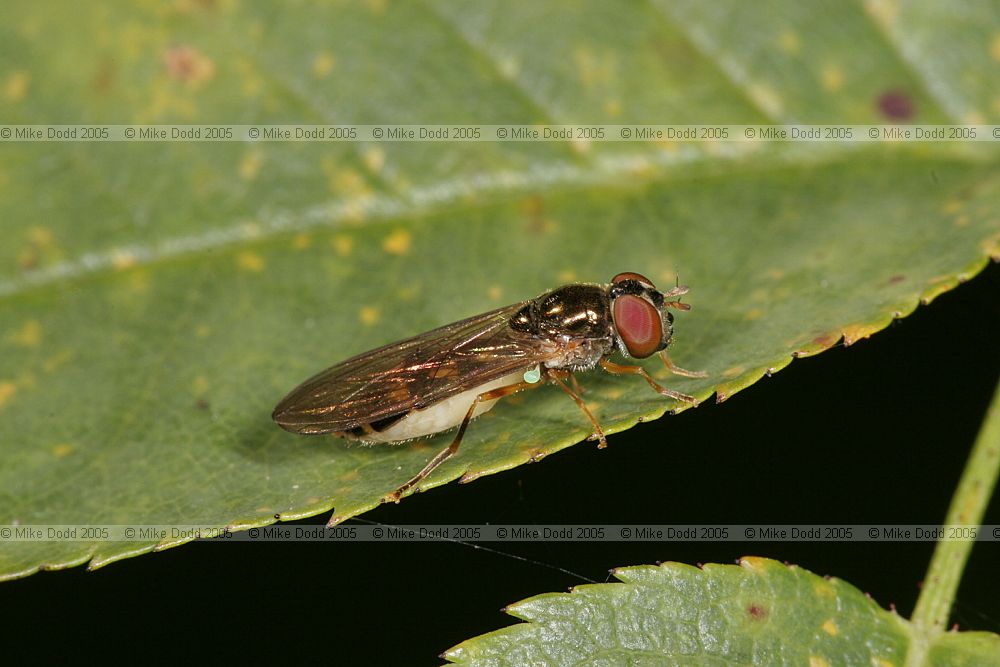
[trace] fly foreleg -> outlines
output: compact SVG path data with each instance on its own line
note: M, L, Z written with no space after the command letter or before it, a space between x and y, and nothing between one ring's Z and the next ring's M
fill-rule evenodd
M698 401L694 397L672 390L666 388L658 384L647 372L643 367L636 365L623 365L614 363L607 359L603 359L600 364L603 368L610 373L618 375L638 375L644 378L653 389L662 395L681 401L697 405Z

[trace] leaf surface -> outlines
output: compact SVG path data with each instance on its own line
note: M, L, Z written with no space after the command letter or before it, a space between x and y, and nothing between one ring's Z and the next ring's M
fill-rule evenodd
M0 155L0 418L0 526L68 524L196 524L244 527L330 511L338 521L371 508L447 444L449 436L403 446L361 447L330 438L295 437L269 420L275 402L304 378L350 355L577 280L605 281L619 271L638 271L667 287L677 278L690 287L691 312L678 314L672 356L679 365L711 373L704 381L670 377L648 365L667 386L703 398L725 398L801 356L867 336L979 271L1000 249L1000 158L988 143L564 142L485 143L186 143L4 143ZM739 2L510 6L504 3L304 5L298 9L224 3L78 8L9 3L0 30L0 63L5 123L496 123L955 122L998 118L993 86L998 19L981 5L953 8L836 5L808 14L799 3L781 3L784 25ZM460 454L428 478L424 488L504 470L558 451L588 436L587 419L551 386L504 402L470 428ZM144 542L8 541L0 544L0 578L89 562L91 567L188 540L178 537ZM580 378L590 406L609 434L681 406L660 397L639 380L592 374Z
M805 570L763 558L743 558L738 565L709 564L701 568L676 563L615 569L614 574L622 583L577 586L569 593L548 593L507 606L506 612L526 622L468 640L441 656L456 664L501 666L533 664L558 665L603 664L702 666L737 665L906 665L910 667L957 665L996 666L1000 648L1000 636L983 632L949 632L938 636L929 647L915 648L913 626L893 611L882 610L872 599L842 580L817 576Z

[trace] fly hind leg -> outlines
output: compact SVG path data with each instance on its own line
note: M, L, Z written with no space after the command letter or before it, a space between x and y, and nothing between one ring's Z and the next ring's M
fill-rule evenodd
M480 402L496 400L524 389L540 386L544 383L530 383L526 381L521 381L513 384L497 388L483 393L476 396L469 408L452 443L428 462L423 469L407 482L384 498L383 502L391 501L398 503L403 493L412 488L428 476L431 472L457 452L461 443L467 428L473 417L476 407Z
M590 420L594 428L594 432L590 439L599 439L598 449L607 447L607 443L605 435L601 426L578 393L582 390L571 372L563 370L548 369L547 372L548 377L561 387L577 404ZM573 389L563 381L567 376L572 381Z

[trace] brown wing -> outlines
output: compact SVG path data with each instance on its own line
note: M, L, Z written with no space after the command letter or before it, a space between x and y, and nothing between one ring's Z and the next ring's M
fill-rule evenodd
M313 434L345 431L421 408L516 371L543 362L548 348L532 337L512 331L508 325L511 316L524 306L523 302L469 318L399 342L393 343L346 360L314 376L288 394L274 410L273 419L285 429L296 433Z

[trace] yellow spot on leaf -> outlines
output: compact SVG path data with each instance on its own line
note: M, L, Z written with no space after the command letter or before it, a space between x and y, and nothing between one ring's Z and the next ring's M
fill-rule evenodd
M14 383L7 381L0 381L0 407L6 404L9 399L16 393L17 389L16 385Z
M986 239L981 243L981 247L985 250L986 254L990 255L995 260L1000 261L1000 232Z
M364 162L368 170L373 173L379 173L383 169L385 161L385 153L380 147L373 147L365 150L363 157Z
M604 105L604 112L610 117L617 117L621 114L622 108L621 102L617 99L608 99Z
M824 89L829 92L837 92L841 90L843 86L845 77L842 68L836 65L828 65L821 71L821 82Z
M809 667L830 667L830 663L823 658L819 656L809 656Z
M371 196L370 190L362 174L351 168L339 168L334 160L327 158L322 161L321 166L327 177L328 186L332 192L356 197Z
M237 260L239 267L245 270L255 272L260 272L264 269L265 263L264 259L257 253L250 251L243 251L238 254Z
M754 84L749 86L747 92L754 102L770 116L778 117L783 115L783 101L777 90L770 86L765 84Z
M418 293L419 289L416 285L410 285L406 286L399 290L399 298L403 301L409 301L413 299Z
M814 584L814 591L818 597L831 598L835 597L835 591L833 586L825 579Z
M196 376L193 382L193 391L197 394L203 394L207 391L209 387L209 383L206 377L202 376Z
M656 142L657 145L662 152L672 154L677 154L681 150L681 146L677 141L670 139L664 139ZM640 162L641 168L637 169L637 173L649 173L652 169L652 165L647 163L648 161L643 160Z
M342 257L348 256L352 251L354 247L354 241L353 237L343 234L335 236L332 240L332 244L337 254Z
M31 75L27 72L23 70L18 70L9 75L4 85L4 92L5 96L9 102L17 102L24 98L27 92L31 79Z
M386 0L365 0L365 3L371 12L375 15L380 16L385 14L387 5Z
M311 238L308 234L304 233L299 233L294 237L292 242L293 248L299 250L303 250L308 248L311 244Z
M886 26L890 26L895 22L899 12L899 4L898 0L866 0L865 5L866 11L877 21Z
M40 247L47 247L53 244L54 237L50 229L39 227L31 227L28 231L28 238L31 243Z
M801 48L801 41L797 33L791 30L784 30L779 36L778 42L782 50L786 51L787 53L794 54L798 53Z
M616 401L621 398L624 394L624 390L620 388L616 387L606 390L604 393L607 399L611 401Z
M721 373L722 377L727 378L731 378L736 377L745 371L745 367L741 366L735 366L727 369Z
M971 125L979 125L986 124L986 117L979 111L975 110L971 110L963 116L963 123Z
M497 285L489 286L488 292L488 296L490 299L495 301L500 299L503 293L503 291L501 287Z
M990 54L993 59L1000 62L1000 33L996 33L993 37L990 48Z
M970 223L970 219L968 215L961 215L954 220L954 224L959 227L967 227Z
M832 619L828 619L821 626L824 631L828 634L832 636L836 636L839 634L839 630L836 624Z
M507 55L499 58L498 61L498 69L502 75L509 79L514 79L520 72L521 66L519 61L516 57Z
M879 658L876 663L878 667L896 667L895 663L889 660Z
M600 84L608 83L614 79L616 64L613 55L597 56L587 49L578 49L575 54L575 58L579 77L585 86L591 87Z
M867 338L878 331L881 327L871 323L859 323L844 327L842 332L845 345L851 345L859 340Z
M150 279L148 272L142 269L132 271L128 276L127 286L130 291L135 294L144 294L148 292Z
M942 208L942 212L947 215L951 215L957 213L962 210L963 206L963 201L956 199L950 199L946 201Z
M254 67L249 61L243 60L237 61L237 68L242 76L241 81L241 89L245 97L257 97L263 88L263 81Z
M45 373L52 373L73 359L76 355L70 350L63 350L57 354L46 359L43 363L42 367Z
M66 443L61 443L54 446L52 451L56 458L64 458L74 451L74 446L70 444Z
M751 321L757 320L762 318L764 314L763 310L759 308L751 308L745 313L744 319Z
M407 230L399 229L394 231L385 238L382 244L383 250L390 254L399 256L408 254L410 250L412 241L412 236Z
M341 208L344 219L355 223L359 223L365 219L370 206L374 203L374 198L370 193L352 197L343 203Z
M313 62L313 73L318 78L326 78L334 68L336 61L332 53L325 51L316 55Z
M560 282L567 283L576 281L576 272L571 269L565 269L560 271L557 275L557 277Z
M243 180L252 181L256 179L263 160L263 154L258 150L253 150L246 153L241 160L239 167L239 172L240 176Z
M25 322L21 328L11 334L8 338L11 342L21 347L32 348L38 347L41 341L42 333L42 328L40 323L36 320L32 319Z
M359 314L359 318L362 324L369 326L376 324L380 318L380 312L378 308L374 306L365 306L360 309Z
M589 139L577 137L574 137L571 141L570 145L573 151L580 155L588 154L591 149L592 143Z
M134 266L137 260L134 254L131 250L123 248L118 248L113 251L112 258L112 263L116 269L122 270Z
M209 326L205 324L199 324L195 329L195 333L196 337L200 338L204 338L208 337L211 332L211 330Z

